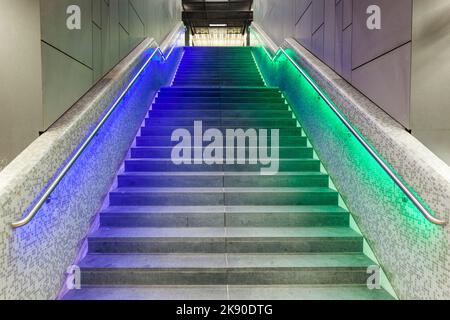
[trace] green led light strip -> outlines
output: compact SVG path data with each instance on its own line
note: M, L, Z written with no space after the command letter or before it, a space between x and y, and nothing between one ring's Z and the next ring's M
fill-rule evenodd
M431 211L417 195L406 185L395 171L391 167L366 140L343 114L339 110L334 104L315 83L310 77L284 49L280 47L277 49L271 46L271 49L276 53L272 56L263 43L269 43L272 41L262 41L260 36L265 37L254 27L249 28L257 38L270 61L274 63L280 56L284 55L290 62L300 73L315 90L352 134L370 154L402 191L412 202L428 221L437 225L446 225L447 222L434 216Z

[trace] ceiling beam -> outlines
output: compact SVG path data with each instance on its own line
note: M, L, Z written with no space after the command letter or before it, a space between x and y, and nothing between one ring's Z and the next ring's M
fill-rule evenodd
M196 28L204 27L204 28L208 27L212 24L226 24L232 27L238 27L244 35L245 32L253 20L253 11L251 11L253 0L246 0L234 1L228 0L218 1L196 0L198 1L186 0L182 0L183 10L182 18L186 26L190 26L193 33L195 33Z

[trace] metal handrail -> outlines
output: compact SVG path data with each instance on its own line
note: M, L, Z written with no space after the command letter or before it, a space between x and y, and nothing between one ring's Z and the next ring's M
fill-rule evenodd
M274 46L273 41L264 34L257 25L253 25L251 28L256 31L256 35L260 42L267 43L270 49L275 54L271 55L263 45L263 48L272 62L276 61L279 56L284 55L303 76L321 97L353 135L363 146L404 193L412 202L428 221L437 225L446 225L447 221L435 217L430 211L398 176L378 154L373 147L369 145L366 141L354 127L341 113L309 76L283 48ZM262 42L260 36L264 37L267 40Z
M32 206L24 217L15 222L11 223L12 228L16 229L27 225L35 216L53 192L76 161L94 138L105 123L117 107L129 90L149 64L157 53L162 57L164 62L169 58L176 45L173 46L166 56L154 39L153 38L148 45L150 46L155 43L156 48L127 86L108 111L102 118L95 128L85 139L82 145L78 149L70 158L58 174L53 179L50 185L46 187L45 191ZM181 32L180 33L175 42L179 39ZM167 38L171 39L173 35L172 35Z

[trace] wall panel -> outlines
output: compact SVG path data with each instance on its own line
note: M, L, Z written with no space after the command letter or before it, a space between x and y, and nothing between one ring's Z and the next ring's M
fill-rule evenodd
M289 12L283 12L276 8L280 6L280 1L274 0L259 0L255 6L255 19L279 45L288 37L293 37L316 56L332 68L341 76L364 94L368 96L406 128L411 128L409 121L410 99L410 71L404 69L411 60L411 53L406 50L398 50L395 60L399 64L392 64L390 58L390 52L411 42L411 16L412 0L283 0L283 7L292 6L293 10ZM369 30L366 23L368 18L367 9L371 5L378 5L381 9L382 30ZM363 82L362 77L373 77L366 71L372 69L372 65L383 66L382 70L390 68L389 72L384 75L378 72L374 76L380 83L368 79ZM286 25L290 19L291 12L294 12L292 33ZM393 80L402 81L392 86L385 86ZM357 81L352 80L354 74ZM372 64L365 68L366 63ZM397 56L400 52L403 56ZM371 86L366 85L370 82Z
M13 1L2 1L2 9L0 13L0 38L2 42L0 53L0 98L0 171L39 135L39 131L42 130L42 90L40 29L39 0L15 0Z
M64 55L65 62L48 59L50 49L45 46L47 58L43 60L43 68L46 76L44 84L44 131L53 123L67 110L97 81L109 71L147 36L153 37L160 41L167 35L176 22L180 21L180 6L177 0L76 0L46 0L41 2L42 42L47 44ZM80 5L82 23L81 30L67 30L66 25L67 14L66 10L69 5ZM67 73L68 70L75 70L75 74L68 76L75 78L54 86L52 75ZM78 73L82 69L83 77ZM86 77L86 72L90 72L90 76ZM150 10L154 16L150 18ZM61 91L62 85L66 91Z

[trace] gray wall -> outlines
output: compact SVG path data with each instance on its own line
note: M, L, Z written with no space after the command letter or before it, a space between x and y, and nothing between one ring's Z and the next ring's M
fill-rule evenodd
M0 52L0 161L0 170L37 137L42 124L41 99L42 101L41 85L40 28L39 5L39 0L0 0L0 38L2 45Z
M42 49L44 98L43 103L44 117L43 130L47 129L55 121L95 83L132 50L146 36L152 37L160 42L180 19L180 13L179 1L173 0L41 0ZM82 30L67 30L66 25L66 7L74 4L80 6L82 14Z
M255 19L277 43L281 44L286 37L293 37L406 128L428 148L450 165L450 93L448 86L450 79L450 6L449 0L276 0L254 0ZM382 11L382 30L370 31L366 26L367 15L366 10L368 5L379 5Z
M2 84L0 90L0 171L32 142L38 137L40 131L45 131L60 117L104 75L133 49L146 36L154 38L160 43L181 19L181 0L6 0L0 0L0 41L5 44L0 51L1 64L0 80ZM80 5L82 22L81 30L68 30L66 26L66 10L69 5Z
M414 0L413 29L412 56L412 90L411 113L412 133L443 160L450 164L450 59L450 2L446 0Z
M411 12L412 0L260 0L256 0L254 5L255 19L273 38L279 45L287 37L293 37L373 101L404 126L410 128L409 110L410 106L411 25ZM371 31L367 28L366 23L368 16L365 11L369 5L380 5L382 12L382 30Z

